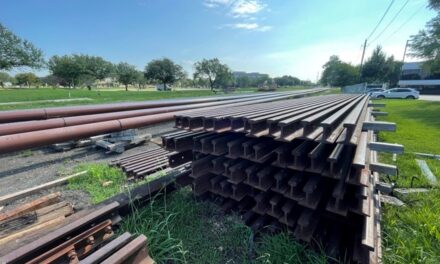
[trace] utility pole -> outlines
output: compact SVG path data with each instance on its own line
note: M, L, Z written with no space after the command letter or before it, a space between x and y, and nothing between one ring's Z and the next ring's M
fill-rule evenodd
M406 54L409 43L409 40L407 40L406 43L404 50L403 58L402 59L402 63L406 62L405 61Z
M403 71L403 66L405 61L407 49L409 44L409 40L407 40L406 43L404 50L404 52L402 60L402 64L400 73L399 77L400 75L399 79L402 79Z
M367 43L367 39L366 38L364 43L362 55L360 66L359 73L359 81L361 80L362 74L362 70L364 58L366 47Z

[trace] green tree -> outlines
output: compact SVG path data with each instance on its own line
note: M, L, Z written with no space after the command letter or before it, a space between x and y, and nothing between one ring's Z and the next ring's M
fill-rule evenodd
M236 86L239 87L243 88L248 87L250 86L251 82L250 78L247 76L240 76L236 78L235 81Z
M65 56L60 56L54 55L56 56L51 57L48 63L49 69L52 74L63 79L67 83L69 87L75 87L78 83L83 70L82 66L76 58L75 56L63 55Z
M387 57L380 46L377 46L373 52L372 56L366 61L362 69L361 76L361 81L372 83L377 82L384 83L388 83L392 86L396 85L399 79L402 63L398 61L395 61L393 56Z
M113 64L100 57L96 56L83 55L73 54L75 55L53 56L49 61L48 66L52 74L61 78L71 87L74 87L81 84L85 85L90 89L96 80L102 80L107 77L111 76L114 70Z
M116 67L116 74L119 82L125 85L126 92L127 90L128 92L128 86L129 84L133 84L139 81L139 71L137 71L135 66L131 65L130 64L121 62L122 63L117 64Z
M168 84L172 84L178 80L185 77L185 73L180 65L176 64L171 60L167 58L160 59L154 60L148 63L145 67L145 77L151 80L159 81L164 85L164 89Z
M358 81L358 68L350 64L341 61L338 56L332 55L329 60L323 67L324 70L322 74L320 82L324 85L335 86L344 86L354 84Z
M61 78L57 76L51 74L43 77L40 77L40 83L51 86L55 87L56 86L60 84L63 85L65 85L64 80Z
M39 79L35 74L31 73L20 73L15 75L15 78L18 85L25 85L29 87L30 89L31 85L39 84Z
M7 82L11 82L13 81L13 77L11 77L8 73L4 72L0 72L0 85L3 89L5 83Z
M225 87L233 83L233 76L231 71L227 65L220 62L217 58L214 58L209 60L205 59L194 64L195 71L194 75L194 79L201 79L206 80L209 84L211 90L214 90L216 88Z
M26 40L22 39L9 30L0 23L0 70L9 70L16 67L22 67L41 68L44 64L44 60L42 51L34 46L33 44Z
M293 77L289 75L284 75L286 76L278 77L274 79L277 85L280 86L291 86L300 85L301 81L301 80L295 77Z
M416 57L421 58L426 60L423 66L431 75L429 78L440 78L440 0L430 0L429 4L430 8L438 12L438 15L427 23L425 29L419 31L418 34L411 36L410 41L410 55Z

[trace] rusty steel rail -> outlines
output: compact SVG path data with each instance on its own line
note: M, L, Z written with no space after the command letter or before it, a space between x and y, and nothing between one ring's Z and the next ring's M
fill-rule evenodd
M227 132L240 132L252 137L272 137L279 141L290 142L296 138L314 140L329 143L350 143L355 144L360 132L356 127L357 121L365 118L365 110L368 104L368 97L364 95L330 95L307 98L287 100L249 106L232 107L221 111L200 110L176 115L176 127L194 131L202 131L222 133Z
M99 263L154 263L148 254L146 238L142 235L134 239L128 232L110 241L110 238L115 236L113 232L121 218L131 213L134 206L142 206L160 193L175 190L178 183L183 185L190 184L187 180L190 172L187 165L181 165L166 175L136 187L128 193L120 193L96 205L72 215L64 220L63 225L54 228L48 232L42 233L36 237L23 238L26 242L17 248L4 252L10 252L0 257L0 263Z
M87 124L56 128L40 130L9 135L0 136L0 153L4 153L37 147L78 139L85 138L96 135L142 127L158 123L172 120L176 114L183 113L181 111L162 113L151 115L133 117L93 123ZM217 109L227 107L248 105L257 104L273 101L282 100L294 97L301 97L321 91L323 89L314 89L304 92L290 92L272 96L268 96L261 98L257 97L249 101L232 103L224 105L220 105L205 107L203 109Z
M167 168L169 167L169 157L171 154L171 152L160 148L149 150L126 157L116 160L111 161L110 165L119 167L126 173L128 177L140 178Z
M114 120L126 118L151 115L163 113L180 111L217 106L221 106L226 104L231 105L238 103L243 103L260 99L277 98L281 96L303 94L303 92L296 92L265 94L260 94L257 96L248 96L237 99L223 100L211 102L210 101L206 102L198 103L196 99L194 103L186 103L182 105L174 105L129 111L130 107L109 113L102 113L70 116L57 118L52 117L52 118L45 120L40 120L0 124L0 136L47 129L73 126L92 123Z
M268 225L272 228L286 227L293 231L295 237L306 242L320 241L325 244L328 254L335 257L346 256L359 263L377 263L380 240L378 215L381 211L375 184L378 180L377 173L384 166L371 157L376 152L368 148L374 132L385 126L375 123L367 95L332 95L291 100L248 106L228 108L221 111L195 111L176 116L176 126L187 130L162 136L163 147L182 154L191 151L193 156L191 180L194 193L202 197L214 197L226 211L235 210L241 213L245 223L257 230Z
M107 104L88 105L63 107L42 108L32 109L18 110L4 111L0 112L0 123L36 120L49 119L58 117L62 117L84 115L122 111L142 109L174 106L200 103L204 103L237 99L256 97L264 95L274 95L280 93L257 93L253 94L249 94L233 96L217 96L194 98L171 99L165 100L158 100L139 102L127 102Z

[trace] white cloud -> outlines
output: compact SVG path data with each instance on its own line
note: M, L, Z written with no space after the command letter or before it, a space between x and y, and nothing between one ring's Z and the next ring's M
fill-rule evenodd
M243 17L249 17L258 13L264 9L266 5L257 0L204 0L203 4L207 7L211 8L220 7L228 7L231 15L236 18Z
M234 24L229 24L225 26L237 29L243 29L247 30L265 32L270 30L273 28L270 26L264 26L260 25L257 23L238 23Z
M230 0L206 0L202 3L207 7L212 8L224 5L228 5L234 1Z
M265 8L265 5L258 1L252 0L238 0L233 3L233 4L231 8L231 12L234 17L247 17L247 16L255 14L261 11Z

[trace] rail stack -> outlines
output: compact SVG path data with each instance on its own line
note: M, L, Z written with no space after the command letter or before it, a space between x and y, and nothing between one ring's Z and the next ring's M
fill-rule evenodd
M148 254L146 237L142 235L135 237L128 233L125 233L119 236L114 232L115 227L121 219L118 213L121 205L117 202L112 202L99 208L78 213L67 219L65 223L58 228L40 237L34 239L30 242L0 258L0 263L81 263L114 263L154 263Z
M182 159L193 158L191 180L194 194L201 196L207 196L222 200L224 209L232 209L240 212L247 224L256 229L269 225L290 229L297 238L306 242L321 241L329 255L337 257L346 256L359 263L377 263L380 256L379 193L374 189L378 173L397 174L395 166L377 163L375 151L393 151L393 146L374 142L374 131L384 130L395 131L395 124L374 121L374 116L386 114L373 109L374 105L366 95L330 95L266 103L257 105L217 109L212 111L195 111L175 117L176 127L184 130L163 136L163 147L180 153Z

